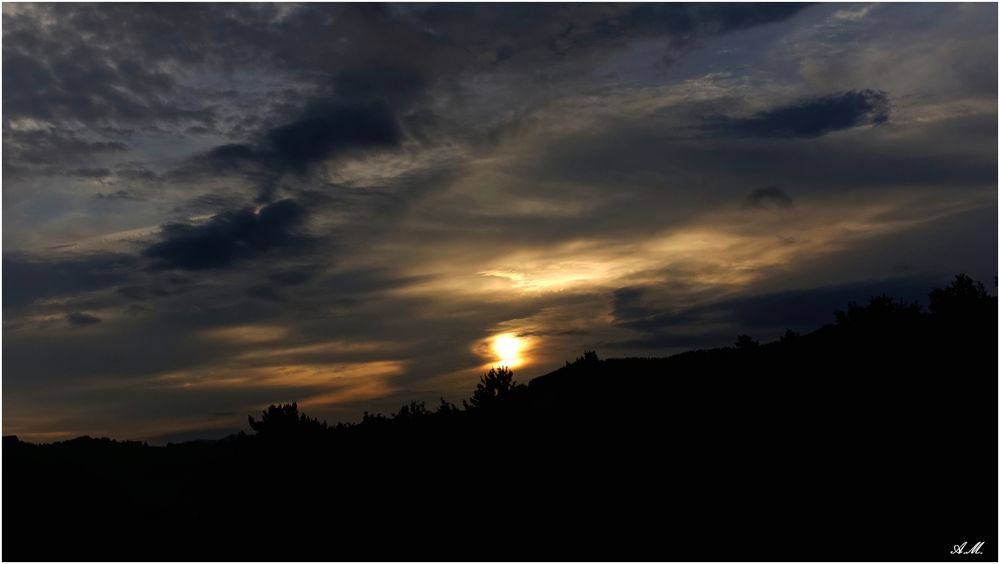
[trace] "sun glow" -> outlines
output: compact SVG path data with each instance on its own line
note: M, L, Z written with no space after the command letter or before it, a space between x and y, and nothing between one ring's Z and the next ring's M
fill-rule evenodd
M523 346L522 340L511 334L502 334L495 337L493 343L493 351L497 355L499 364L503 366L514 367L523 363L520 353Z

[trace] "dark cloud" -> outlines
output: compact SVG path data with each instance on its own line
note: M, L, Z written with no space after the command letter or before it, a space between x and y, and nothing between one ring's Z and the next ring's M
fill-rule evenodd
M617 347L666 348L684 346L724 345L729 343L739 331L766 340L772 339L788 328L805 332L834 321L834 311L845 307L850 302L866 303L870 297L883 294L906 301L926 302L927 293L931 287L946 282L947 277L916 276L877 280L821 287L791 290L725 299L694 307L666 303L658 304L658 288L654 286L621 288L613 293L613 315L616 325L641 333L643 337L613 344Z
M99 181L102 185L110 187L121 185L150 185L159 180L159 175L153 171L139 166L94 167L80 166L70 166L76 164L81 164L101 153L112 153L120 151L127 151L127 147L101 147L102 143L95 146L89 147L84 146L81 151L75 152L71 151L51 152L48 159L40 159L37 165L32 165L30 171L38 176L49 175ZM105 192L104 197L117 197L123 195L114 196ZM133 191L126 189L117 191L122 193ZM36 145L35 150L41 148ZM26 164L23 160L21 164Z
M140 283L127 285L116 288L115 293L127 299L142 301L181 294L191 289L195 283L186 278L174 275L158 276L151 280Z
M543 3L518 5L441 3L406 11L398 17L413 26L422 26L444 41L482 46L485 52L480 56L487 60L508 64L519 61L519 54L536 54L540 52L558 56L619 46L632 39L643 37L664 38L675 47L688 46L708 37L784 20L800 12L807 4L784 3L776 4L702 4L680 3L592 4L579 5Z
M517 333L517 337L548 337L552 336L556 337L577 336L583 336L592 335L591 331L583 329L568 329L566 330L554 330L546 331L542 330L526 331Z
M352 95L376 85L382 95L422 88L428 77L465 71L499 52L508 59L518 50L545 49L556 54L579 48L608 47L636 37L663 36L680 45L699 38L784 20L801 11L805 4L773 4L501 5L478 4L416 5L317 4L291 7L263 4L238 10L212 4L143 6L124 4L98 10L91 6L32 6L31 10L4 14L4 78L20 87L4 98L4 110L11 115L80 120L108 125L109 121L136 123L209 122L218 118L215 108L191 103L191 98L165 96L186 91L179 76L164 69L236 68L254 66L311 78L338 77L339 87ZM342 71L352 63L369 71ZM317 41L331 36L343 41Z
M268 280L277 285L282 286L292 286L304 283L314 278L322 270L322 266L318 265L306 265L301 267L289 268L275 271L268 274Z
M248 144L233 143L218 146L211 149L201 156L200 160L213 168L215 172L226 172L239 170L243 167L266 159L267 155L258 148Z
M228 144L215 147L196 159L195 165L207 169L211 173L239 173L252 180L258 188L258 201L270 201L275 195L278 180L282 175L292 173L300 175L306 174L316 164L345 156L362 150L396 148L402 143L403 133L392 110L382 102L336 102L314 105L308 108L295 120L266 131L258 142L250 144Z
M643 304L643 299L646 293L646 289L642 287L625 287L614 290L612 294L613 314L614 318L620 322L625 322L650 315L650 312Z
M153 260L152 267L157 270L172 268L190 270L208 269L228 266L236 261L255 258L273 249L294 249L307 243L310 239L299 231L307 212L295 201L287 199L266 205L256 212L251 208L244 208L236 211L220 213L202 224L171 223L163 226L162 240L146 248L142 255Z
M143 6L123 4L99 10L87 5L35 6L4 14L4 78L19 87L4 97L4 113L10 119L27 118L43 121L63 132L71 126L116 138L86 140L91 146L56 147L67 143L33 132L5 130L5 175L30 175L24 165L80 160L95 152L127 149L125 142L140 133L217 134L233 141L206 152L199 161L210 174L229 173L245 176L263 203L276 198L281 174L307 172L313 164L356 150L398 147L404 133L425 143L440 122L423 96L432 88L460 97L460 78L502 55L506 68L529 76L537 74L538 64L565 63L565 52L610 52L637 37L664 37L674 46L693 44L706 37L787 19L804 8L798 4L758 5L505 5L254 5L235 10L219 5L177 5ZM222 72L238 79L246 69L259 76L280 76L286 86L256 93L201 84L191 78ZM456 135L467 134L466 125L451 124ZM532 52L529 58L517 58L518 52Z
M766 209L783 208L789 208L793 206L794 200L787 193L777 186L766 186L755 189L745 198L744 205L749 208L762 208Z
M357 269L337 273L332 275L328 278L328 283L348 293L356 294L368 294L401 287L419 282L424 278L417 276L400 276L387 269Z
M923 276L875 280L823 287L799 289L733 299L719 304L717 308L731 318L737 327L764 329L775 331L788 327L799 330L808 330L833 321L835 309L844 309L849 302L866 303L870 297L886 294L894 298L909 302L917 301L926 303L927 294L932 286L946 282L946 277L939 280Z
M598 21L594 28L595 35L632 36L667 35L673 44L685 44L707 35L728 33L756 26L786 20L810 5L805 3L716 3L696 4L674 3L640 3L629 7L626 13Z
M138 200L142 198L132 191L123 189L119 189L114 191L106 193L98 193L97 195L98 199L111 200Z
M711 125L711 129L740 136L763 138L816 138L835 131L866 125L878 125L888 121L890 108L889 99L885 92L868 89L832 94L766 110L746 118L727 118Z
M247 294L252 297L265 300L279 302L285 301L285 297L281 290L301 285L312 280L322 271L323 267L319 265L305 265L285 268L268 273L265 282L247 289Z
M396 64L379 63L375 64L349 68L336 74L333 80L333 93L341 99L377 101L398 107L412 101L423 93L429 85L429 77L414 69Z
M119 153L127 151L129 147L124 142L102 139L88 138L69 131L43 130L21 131L9 131L5 126L4 145L4 163L39 166L61 163L84 163L98 155L108 153Z
M33 257L18 253L3 253L3 307L20 307L45 298L77 294L117 285L126 282L137 264L136 259L130 255L106 253L58 258Z
M4 39L3 80L24 85L3 96L4 113L17 118L31 118L55 123L84 122L108 131L139 126L148 129L156 129L158 125L180 122L210 122L214 119L212 107L188 106L168 100L175 85L171 76L120 53L116 53L117 60L107 58L97 44L87 42L74 33L53 40L61 43L33 53L23 52L24 46Z
M101 9L83 5L58 7L35 4L27 9L3 14L4 31L3 70L4 79L21 86L4 94L4 114L13 117L28 117L50 121L86 123L91 128L114 129L137 127L152 129L179 122L205 123L214 120L213 109L194 98L174 95L185 91L167 68L193 69L239 41L249 48L253 35L248 30L264 23L264 18L254 19L248 10L243 18L227 17L227 10L213 6L192 7L166 6L139 7L123 5Z
M336 105L309 109L301 119L269 131L266 137L266 142L273 158L279 167L301 173L315 163L355 149L360 149L398 146L403 136L391 112L381 104L356 106L346 106Z
M589 48L614 46L619 38L649 35L669 36L678 44L691 42L703 35L723 33L785 19L803 9L803 5L784 4L764 7L732 6L724 10L697 5L673 5L667 8L605 6L568 8L557 5L525 7L477 5L361 8L348 12L365 26L392 37L388 40L405 44L415 38L436 46L393 58L377 53L364 53L369 64L354 64L331 74L328 83L320 83L317 96L324 101L308 103L304 113L285 123L263 131L256 142L221 145L207 152L200 161L215 172L234 172L248 175L258 188L260 201L268 201L277 192L277 176L290 172L302 174L315 164L355 150L398 147L404 137L403 125L414 138L426 140L427 129L437 124L433 112L413 106L434 83L447 83L446 79L478 65L481 57L477 51L501 50L508 59L515 53L509 46L491 47L495 41L505 41L510 32L521 36L524 48L545 45L547 50L564 51L570 45ZM546 22L545 15L567 19L563 29ZM303 57L297 57L294 64L302 65ZM477 34L475 41L468 37L469 32Z
M341 305L357 305L388 290L399 288L422 281L424 278L416 276L401 276L387 268L348 269L319 276L320 270L315 267L300 267L270 273L265 283L251 289L253 295L258 298L277 300L283 299L279 291L314 280L314 286L327 295L335 295L337 303Z
M93 325L100 323L101 319L93 315L83 312L72 312L66 315L66 320L70 325L78 327Z
M601 198L627 181L634 198L642 198L644 205L636 206L633 199L622 199L619 207L603 206L574 225L545 218L544 224L511 230L514 237L562 226L566 231L610 227L634 232L640 225L661 225L653 218L689 220L707 200L692 201L697 191L680 187L703 186L739 206L749 188L774 185L794 191L795 204L854 190L880 191L892 187L917 187L934 190L947 186L960 191L972 186L989 186L995 183L997 167L996 131L986 119L962 116L943 121L861 130L847 140L834 135L817 139L764 142L726 135L684 137L673 124L686 118L698 123L706 108L682 103L671 116L647 115L644 119L616 122L614 128L575 132L571 142L556 141L534 145L515 173L527 183L556 182L576 185L563 196L572 199L582 193L583 187L595 188L587 197ZM897 135L904 128L911 132L905 137ZM947 145L956 150L941 149Z
M78 168L67 171L68 175L83 178L90 178L99 179L107 177L112 174L111 170L107 168Z

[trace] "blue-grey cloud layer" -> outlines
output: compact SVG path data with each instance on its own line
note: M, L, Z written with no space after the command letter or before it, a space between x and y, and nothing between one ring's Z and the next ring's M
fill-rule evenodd
M724 119L714 126L724 133L750 137L773 138L814 138L836 131L866 125L879 125L889 121L890 102L885 91L863 90L831 94L768 109L748 117Z

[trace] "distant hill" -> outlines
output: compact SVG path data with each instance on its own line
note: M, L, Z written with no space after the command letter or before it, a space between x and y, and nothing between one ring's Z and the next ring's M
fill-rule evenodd
M328 425L299 412L296 405L276 405L249 421L252 432L221 440L158 447L87 438L41 446L4 438L4 559L11 560L780 560L997 560L997 301L979 284L961 275L948 287L931 291L928 309L879 296L864 305L848 304L830 324L803 336L790 332L776 342L762 344L740 335L732 347L688 352L666 358L601 359L593 351L523 386L505 369L490 371L463 406L409 404L390 415L366 414L361 423ZM951 555L957 544L982 542L981 554Z

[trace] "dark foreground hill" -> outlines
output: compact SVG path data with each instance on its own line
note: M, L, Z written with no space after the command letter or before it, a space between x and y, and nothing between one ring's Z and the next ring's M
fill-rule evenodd
M997 560L997 302L978 285L961 276L949 288L932 291L929 310L880 297L837 313L836 322L807 335L788 334L778 342L759 344L744 336L735 347L692 352L661 359L600 359L593 353L520 387L504 369L487 375L473 397L461 408L444 403L433 412L413 403L389 417L369 415L359 424L329 427L298 413L294 406L274 406L251 424L254 433L220 441L156 447L89 438L38 446L5 438L3 465L4 560L904 560ZM980 554L951 554L962 543L966 553L981 541Z

